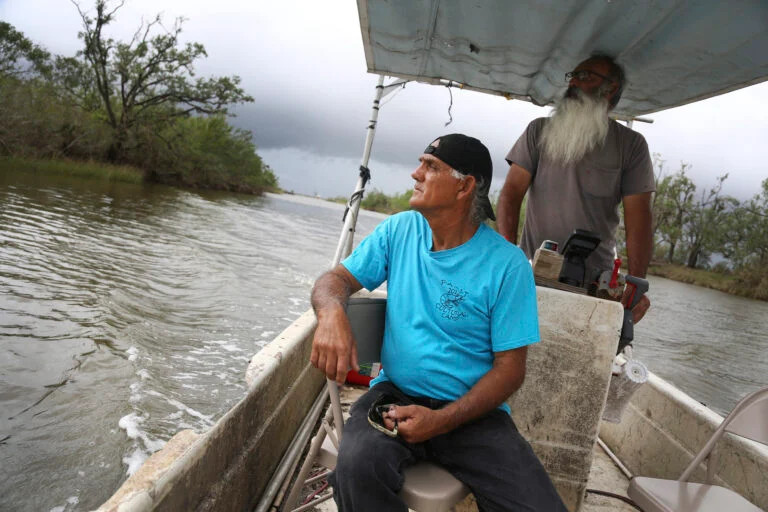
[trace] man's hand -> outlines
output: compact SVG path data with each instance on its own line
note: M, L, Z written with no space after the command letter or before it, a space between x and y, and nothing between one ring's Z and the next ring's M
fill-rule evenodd
M318 314L318 324L314 335L310 360L312 365L324 372L327 378L334 380L342 385L350 368L359 371L355 339L354 341L348 319L342 307L337 308L327 308Z
M344 306L351 294L361 289L361 285L343 265L338 266L324 274L316 281L312 294L312 303L318 322L314 335L310 360L311 364L325 373L326 377L342 384L350 367L355 370L359 370L356 346Z
M385 426L392 431L397 420L398 436L411 443L423 442L431 438L451 431L463 424L478 418L499 406L502 402L522 385L525 375L527 346L494 353L493 367L463 396L440 409L434 410L417 405L401 406L393 406L383 417Z
M396 423L398 429L398 435L406 441L410 443L419 443L446 432L445 424L441 410L434 410L418 405L410 405L406 406L393 406L388 413L383 414L384 423L385 427L392 431Z
M643 318L650 307L651 303L646 293L644 294L632 310L633 323L636 324ZM626 307L629 300L631 294L630 287L626 286L621 301L622 304Z

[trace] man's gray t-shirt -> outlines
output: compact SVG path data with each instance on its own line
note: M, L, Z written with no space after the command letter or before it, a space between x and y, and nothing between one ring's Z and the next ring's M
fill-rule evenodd
M570 235L576 228L596 232L603 241L587 260L587 268L612 269L615 251L615 235L619 220L618 206L624 196L654 191L655 185L652 163L647 144L642 135L614 121L609 121L609 131L603 144L588 153L578 163L566 165L552 161L539 151L541 130L548 118L538 118L531 123L506 156L508 163L515 163L531 173L532 180L528 195L525 223L520 246L530 259L544 240L554 240L561 249Z

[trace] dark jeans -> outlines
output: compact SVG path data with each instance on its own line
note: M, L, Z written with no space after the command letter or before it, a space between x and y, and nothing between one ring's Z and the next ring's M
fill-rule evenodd
M403 483L403 468L419 460L429 460L442 466L470 488L475 496L480 511L527 511L566 512L565 508L546 472L526 440L520 435L508 414L501 410L495 410L448 433L417 444L410 444L398 437L392 438L372 428L367 421L367 413L371 404L383 393L392 393L404 400L435 409L447 403L435 400L407 397L389 382L383 382L372 388L352 406L351 415L344 428L336 469L331 476L335 499L340 512L380 511L389 512L409 510L397 494Z

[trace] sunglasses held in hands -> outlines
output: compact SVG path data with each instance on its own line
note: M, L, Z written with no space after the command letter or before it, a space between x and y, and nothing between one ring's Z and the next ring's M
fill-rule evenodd
M384 422L384 417L394 406L407 405L391 394L384 394L375 400L368 412L368 422L372 427L390 437L396 437L398 434L398 429L397 420L392 420L394 423L394 428L391 430L387 428Z

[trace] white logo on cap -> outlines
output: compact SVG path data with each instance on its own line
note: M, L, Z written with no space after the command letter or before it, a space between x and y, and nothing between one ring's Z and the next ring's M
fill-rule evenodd
M437 148L439 145L439 143L440 139L437 139L431 143L430 146L433 147Z

